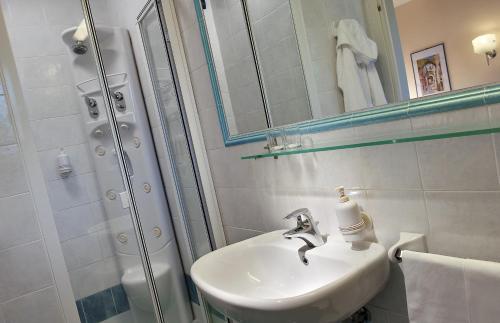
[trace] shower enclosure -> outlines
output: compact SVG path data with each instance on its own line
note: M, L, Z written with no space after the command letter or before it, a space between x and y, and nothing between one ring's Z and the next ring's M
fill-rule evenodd
M205 199L172 54L161 1L128 0L68 0L22 1L0 0L1 7L20 83L19 95L24 96L28 124L34 140L34 157L39 160L53 216L59 242L67 272L59 277L54 275L55 285L61 290L59 282L69 279L74 297L72 304L58 295L63 321L100 322L175 322L207 321L203 303L189 277L189 264L215 247ZM47 245L47 254L52 255L51 247Z

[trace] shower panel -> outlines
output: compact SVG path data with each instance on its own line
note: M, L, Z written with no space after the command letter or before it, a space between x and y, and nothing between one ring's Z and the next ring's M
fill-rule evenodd
M127 29L98 26L96 30L109 88L112 95L113 111L115 115L122 144L124 161L132 186L137 207L140 212L140 220L164 317L169 322L189 322L191 316L177 247L154 148ZM84 49L91 44L86 44L87 40L75 40L78 27L72 27L63 32L62 37L71 60L72 69L85 129L98 178L98 187L108 219L107 223L109 234L108 238L112 243L123 274L121 282L129 300L131 310L136 322L155 322L154 309L144 271L140 263L137 239L129 212L130 200L128 193L123 187L121 175L116 172L118 166L118 158L111 130L112 125L106 116L105 103L99 81L95 76L95 62L91 52Z

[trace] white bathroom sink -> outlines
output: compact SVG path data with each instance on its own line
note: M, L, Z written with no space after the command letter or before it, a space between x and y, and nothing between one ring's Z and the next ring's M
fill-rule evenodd
M191 277L207 301L230 317L243 323L282 322L301 322L308 323L335 322L345 318L364 305L384 287L389 274L389 266L386 250L379 243L361 242L354 247L337 237L330 237L325 245L307 251L305 255L309 262L306 266L299 258L298 249L306 245L304 241L297 239L285 239L282 235L283 231L274 231L217 250L202 257L194 263L191 269Z

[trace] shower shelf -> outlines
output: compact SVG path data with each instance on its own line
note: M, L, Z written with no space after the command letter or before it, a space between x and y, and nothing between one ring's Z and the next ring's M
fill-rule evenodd
M265 152L257 154L244 156L240 158L244 160L268 158L272 157L276 159L280 156L296 155L309 153L365 147L385 145L442 139L500 133L500 125L496 124L493 126L473 127L465 129L433 129L407 131L403 133L394 133L382 135L374 137L359 137L348 139L344 139L336 141L324 142L314 145L291 150L284 150L272 152Z

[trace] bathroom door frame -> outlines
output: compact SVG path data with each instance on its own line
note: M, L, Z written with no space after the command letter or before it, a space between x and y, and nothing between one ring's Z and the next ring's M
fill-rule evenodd
M104 104L107 117L110 124L110 128L116 152L120 173L122 177L129 209L132 220L133 228L137 239L139 254L148 287L153 304L155 316L158 323L166 323L162 310L158 292L154 278L151 262L141 221L139 216L139 212L130 176L129 166L126 162L125 152L121 137L119 133L119 127L117 118L114 112L113 96L110 88L108 82L102 54L89 0L81 0L82 10L88 32L89 40L94 57L96 66L99 84L103 93Z

